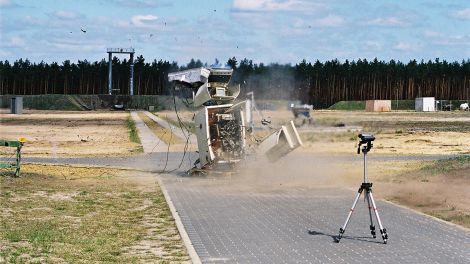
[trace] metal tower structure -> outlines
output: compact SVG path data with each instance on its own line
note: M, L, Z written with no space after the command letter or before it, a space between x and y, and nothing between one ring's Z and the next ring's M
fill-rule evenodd
M135 54L134 48L108 48L107 51L109 57L108 76L108 91L109 95L112 95L112 54L115 53L119 53L130 54L130 72L129 89L129 93L130 95L134 95L133 87L134 79L133 81L134 75L134 52Z

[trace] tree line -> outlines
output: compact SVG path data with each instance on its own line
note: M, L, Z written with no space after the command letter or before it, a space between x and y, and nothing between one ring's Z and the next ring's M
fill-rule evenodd
M376 59L370 61L362 59L341 62L337 60L308 62L304 60L294 65L273 63L268 65L263 63L257 63L245 58L239 62L233 56L225 63L234 69L232 83L241 86L242 93L254 91L257 99L295 99L320 107L327 106L342 100L393 99L414 99L415 97L430 96L441 99L468 100L470 95L470 59L459 62L449 62L439 59L418 62L414 59L406 63L393 60L387 62ZM108 63L105 59L93 62L85 60L74 63L67 60L60 64L54 62L49 64L44 62L33 63L26 59L20 59L11 63L7 61L0 61L0 94L28 95L33 94L108 94ZM162 95L170 93L171 86L168 82L166 75L170 72L208 65L193 59L185 65L162 60L146 62L143 56L138 56L134 62L134 95ZM120 94L129 94L129 60L113 57L113 89L118 89Z

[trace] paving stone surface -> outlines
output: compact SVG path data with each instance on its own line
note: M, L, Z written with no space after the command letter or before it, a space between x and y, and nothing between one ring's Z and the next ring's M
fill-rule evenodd
M166 152L168 147L166 143L156 136L139 116L137 111L132 111L131 116L135 123L136 128L137 128L144 152L145 153L162 153ZM148 113L146 111L142 113Z
M203 263L470 263L470 232L466 230L398 206L382 201L377 202L382 221L389 234L388 244L383 244L381 238L373 239L370 234L366 203L361 199L343 238L340 243L335 243L334 238L346 217L355 195L354 191L335 188L268 188L253 188L241 187L229 177L176 177L172 175L163 175L163 181L179 214L193 244Z

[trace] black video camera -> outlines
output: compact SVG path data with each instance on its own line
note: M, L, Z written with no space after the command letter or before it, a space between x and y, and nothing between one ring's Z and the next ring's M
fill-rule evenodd
M361 140L361 143L364 144L368 142L374 141L375 139L374 135L366 133L363 133L358 135L358 136Z
M373 135L369 133L362 133L357 136L361 139L360 140L358 146L358 148L357 153L360 154L360 148L362 144L366 144L366 145L363 150L363 152L368 152L373 146L372 141L376 140L375 139L374 135Z

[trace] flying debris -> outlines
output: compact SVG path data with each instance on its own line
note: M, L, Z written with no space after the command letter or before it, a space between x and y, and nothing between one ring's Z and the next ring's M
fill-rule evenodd
M198 143L199 158L190 172L206 171L212 169L225 168L244 160L252 153L246 141L246 134L254 132L246 126L244 122L251 122L253 98L238 103L234 103L240 92L240 85L233 86L229 84L234 69L222 67L218 64L210 67L203 67L169 73L168 78L176 91L181 91L181 94L193 94L193 105L200 108L195 115L196 134ZM255 153L264 154L272 163L303 144L292 121L278 129L262 140L256 141L257 148ZM263 120L264 125L270 125L270 120Z

